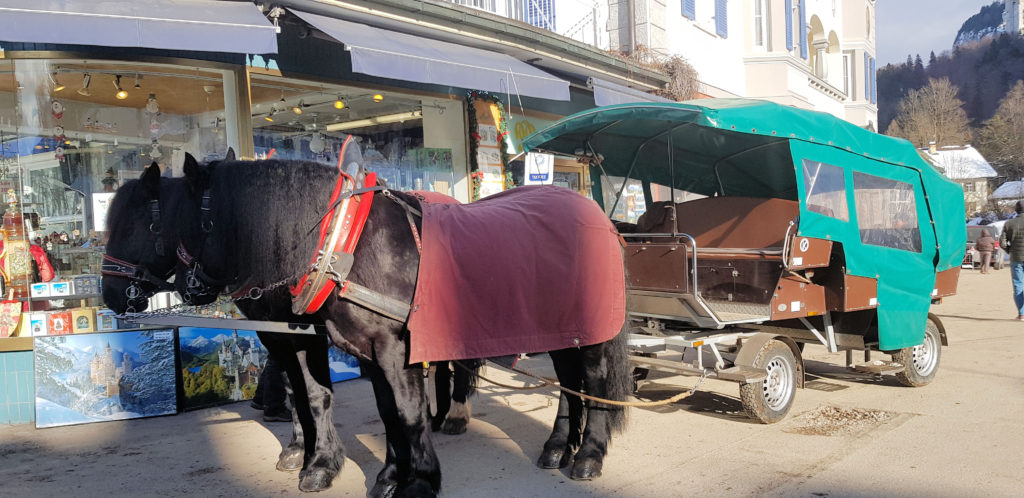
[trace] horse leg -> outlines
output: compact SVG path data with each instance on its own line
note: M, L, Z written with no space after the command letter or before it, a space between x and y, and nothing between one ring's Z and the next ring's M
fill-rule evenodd
M399 486L397 490L399 496L410 496L421 497L436 496L441 486L441 471L430 437L429 403L422 380L422 370L415 368L407 368L405 364L406 343L396 341L381 341L375 344L376 360L392 392L401 431L407 444L407 448L397 448ZM408 466L403 469L403 456L407 457ZM403 449L407 450L407 455L400 454Z
M307 417L310 412L298 410L299 399L306 399L304 381L300 366L296 358L294 347L290 341L275 334L258 333L261 342L285 373L285 385L286 393L290 402L292 415L292 439L281 451L276 467L279 471L290 472L299 471L302 467L304 455L304 435L303 426L312 424L312 419Z
M299 489L303 491L319 491L329 488L343 465L345 453L334 425L333 416L333 394L330 374L326 336L314 336L306 338L295 338L298 350L296 355L302 371L308 395L308 404L314 423L314 433L307 435L306 458L300 476Z
M566 394L562 392L559 399L558 411L551 435L545 443L537 464L541 468L549 469L565 467L569 464L582 444L583 428L586 423L586 415L582 401L578 396ZM580 373L582 363L577 350L560 350L549 352L551 357L560 385L579 392L582 382Z
M616 338L603 344L585 347L582 351L584 392L599 398L621 401L632 391L632 377L627 366L628 362L625 356L625 333ZM590 480L600 476L612 432L621 429L625 422L625 408L587 400L586 405L583 444L576 455L570 477L575 480Z
M372 497L390 497L394 495L399 483L400 475L407 475L409 466L408 444L403 433L400 429L400 423L393 393L383 373L376 364L360 361L361 372L370 379L374 392L379 415L385 427L386 451L384 466L377 476L373 487L367 494Z
M468 398L473 392L472 373L466 370L472 367L479 368L478 360L469 360L460 363L452 362L454 369L454 383L451 395L451 407L448 411L441 429L443 433L453 435L461 434L466 431L471 415L471 408Z
M449 361L440 361L435 363L435 375L434 380L436 411L431 420L431 427L432 431L436 431L441 430L442 426L445 422L451 407L451 395L450 391L452 374Z

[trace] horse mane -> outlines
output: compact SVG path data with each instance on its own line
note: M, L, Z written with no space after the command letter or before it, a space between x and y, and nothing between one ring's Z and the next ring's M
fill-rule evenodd
M337 168L309 161L284 160L265 160L261 161L227 161L217 163L215 168L210 168L211 205L214 228L211 234L223 247L225 262L234 267L234 275L221 275L223 279L237 277L240 283L246 282L250 285L265 286L288 277L298 278L307 269L316 248L320 220L328 208L329 199L338 176ZM182 221L195 224L197 220Z
M118 188L108 211L108 216L106 222L106 229L110 233L110 237L116 237L119 235L119 231L125 228L122 219L126 217L130 214L136 214L138 211L137 204L141 204L137 193L140 183L139 179L134 179L128 181ZM120 240L119 237L114 240Z

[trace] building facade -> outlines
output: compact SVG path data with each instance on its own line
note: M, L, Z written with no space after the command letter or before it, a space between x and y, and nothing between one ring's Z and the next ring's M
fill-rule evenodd
M931 147L926 149L922 149L922 153L930 159L943 170L946 176L960 184L964 189L965 211L969 216L984 210L990 199L989 180L996 177L997 173L978 151L970 145L958 146Z

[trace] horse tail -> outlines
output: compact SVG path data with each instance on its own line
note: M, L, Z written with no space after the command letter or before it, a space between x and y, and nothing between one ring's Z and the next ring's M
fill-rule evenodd
M628 318L624 323L621 331L611 340L606 343L603 349L603 361L607 367L607 389L606 394L610 400L625 401L632 395L633 387L632 369L627 345L629 336L628 331ZM626 425L627 417L627 407L615 407L609 412L608 423L608 434L623 432Z

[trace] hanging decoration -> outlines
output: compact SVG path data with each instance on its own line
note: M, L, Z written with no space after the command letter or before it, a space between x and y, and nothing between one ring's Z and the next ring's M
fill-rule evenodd
M469 147L470 177L473 183L473 201L513 187L511 180L511 173L508 169L509 156L503 142L508 132L504 109L501 100L496 96L484 91L471 91L466 94L469 123Z
M55 125L53 131L53 136L56 142L55 149L55 157L58 161L63 160L65 153L64 143L65 141L65 131L62 120L65 109L65 107L61 101L54 99L51 103L51 111L55 121Z

